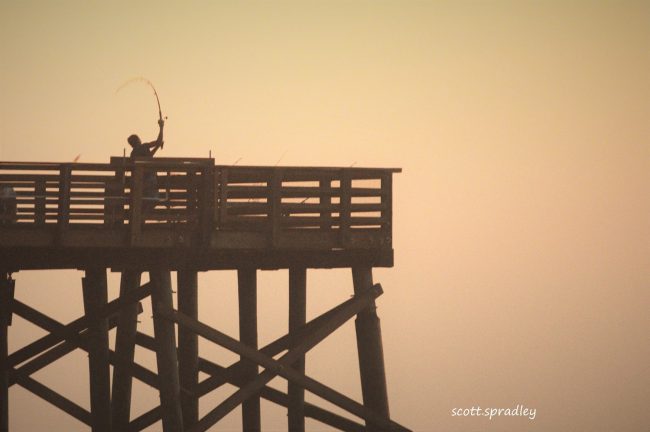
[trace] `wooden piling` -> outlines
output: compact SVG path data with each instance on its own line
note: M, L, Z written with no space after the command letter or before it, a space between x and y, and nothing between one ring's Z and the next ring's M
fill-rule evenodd
M258 340L257 333L257 289L256 268L239 268L238 273L239 317L239 321L240 341L252 348L257 349ZM250 397L242 403L242 424L244 432L257 432L261 430L260 400L259 394ZM250 382L257 377L258 372L258 368L257 364L241 356L245 379Z
M181 389L181 403L184 425L186 429L196 424L199 417L199 402L196 387L198 383L199 363L198 334L179 326L178 335L179 375ZM177 273L177 286L178 308L179 312L193 319L198 320L198 275L196 271L183 270Z
M11 310L11 303L13 296L13 280L8 272L0 270L0 432L8 432L9 416L9 366L7 361L8 353L8 328L10 324Z
M89 319L88 353L90 378L91 431L96 432L111 432L110 400L110 374L109 351L108 322L107 318L99 319L97 316L101 308L105 306L108 302L106 272L106 268L94 268L85 270L85 276L82 281L85 314Z
M111 413L113 429L117 432L126 432L129 426L133 377L127 364L133 363L137 330L138 310L138 303L132 303L123 306L118 317L115 344L115 355L121 360L116 363L113 370L112 397ZM140 285L141 273L135 270L126 270L121 273L120 292L120 298L125 298Z
M389 419L389 411L383 352L380 322L376 312L374 299L370 305L358 313L355 323L362 391L364 406L385 418ZM373 286L372 271L371 267L352 267L355 296L356 295ZM383 430L378 425L367 421L367 431L372 432Z
M289 330L290 334L306 323L306 268L302 267L294 267L289 269ZM305 432L305 390L294 382L288 382L288 430L295 432ZM304 374L305 370L305 357L303 354L300 359L291 366L297 371Z
M154 329L156 344L156 352L163 428L163 432L180 432L184 431L180 401L180 386L178 370L178 363L174 323L164 318L162 314L170 314L173 309L173 303L170 272L162 269L156 269L150 272L150 277L152 284L152 292L151 296L154 321Z

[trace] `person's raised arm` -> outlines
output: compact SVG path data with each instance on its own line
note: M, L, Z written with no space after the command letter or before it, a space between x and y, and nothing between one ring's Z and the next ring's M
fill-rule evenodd
M164 144L163 137L164 120L162 119L161 118L158 122L160 130L157 138L156 141L150 143L144 144L151 149L151 155L153 156L159 148L162 148Z

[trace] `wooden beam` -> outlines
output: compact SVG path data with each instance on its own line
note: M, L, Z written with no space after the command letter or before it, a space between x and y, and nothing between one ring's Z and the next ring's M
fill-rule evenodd
M254 263L260 269L285 269L298 265L310 268L349 268L353 266L393 267L393 250L382 246L382 233L380 229L364 230L351 230L350 239L353 249L338 249L338 230L324 231L316 229L296 230L285 230L280 237L281 249L267 249L267 233L255 232L219 230L212 238L212 248L204 249L189 241L182 248L175 244L173 232L181 233L185 239L191 239L191 233L178 226L172 231L170 226L163 224L162 228L154 224L141 234L141 244L148 247L141 249L127 246L123 239L125 229L93 229L87 225L73 224L67 233L67 244L75 247L53 248L43 245L54 240L50 227L37 228L20 225L13 229L0 226L0 261L11 267L23 270L44 269L84 268L101 262L116 270L150 268L159 264L173 270L180 270L189 262L199 270L235 270L243 265ZM303 249L307 244L311 249Z
M324 424L331 426L343 431L360 432L365 431L365 426L333 413L329 411L306 402L304 404L304 415L319 421ZM228 383L240 387L246 384L246 380L241 378L241 374L233 373L229 373L228 368L222 367L202 358L202 366L201 371L216 376L225 376ZM259 391L260 397L289 409L290 403L290 398L287 394L268 386L265 386ZM290 426L288 430L293 432Z
M92 422L91 414L86 410L78 405L30 377L24 376L19 376L17 383L27 390L65 412L69 415L75 418L86 425L91 426Z
M71 322L63 327L60 332L55 334L51 333L40 338L10 355L7 360L10 367L13 367L31 358L69 338L75 338L82 331L88 328L89 319L86 315ZM151 294L151 285L147 283L125 298L115 299L102 308L100 312L96 315L97 320L109 317L115 314L125 305L139 301ZM19 304L14 304L14 312L18 313L16 308Z
M408 430L389 419L375 413L349 398L322 384L292 369L289 365L353 316L366 307L375 298L381 294L381 288L378 284L371 289L346 302L346 308L338 315L314 331L313 335L303 341L293 349L277 360L263 354L202 323L190 319L173 310L168 317L181 325L186 326L207 339L262 365L266 370L255 379L230 397L200 420L196 427L189 429L189 432L201 432L206 430L251 395L255 393L275 376L279 375L296 383L320 397L362 418L376 422L386 429L403 431Z
M70 207L70 188L71 168L69 164L60 164L58 184L59 190L58 200L57 223L57 235L56 240L57 244L63 244L66 231L67 231L70 217L69 213Z
M43 368L78 348L88 351L87 330L85 330L76 338L69 339L49 350L33 358L16 369L10 370L9 386L16 384L16 377L20 375L28 376ZM119 366L125 370L127 374L154 388L158 389L158 378L157 374L131 361L123 359L110 349L109 354L110 363L114 366ZM112 317L109 322L109 329L115 327L117 321L115 317Z
M198 335L180 326L178 330L178 352L180 385L182 389L191 389L191 392L181 392L181 406L183 413L184 426L188 428L198 422L199 414L199 400L194 390L198 383L199 372L198 363L199 348L198 343ZM177 273L177 285L178 311L198 321L198 275L196 271L183 270Z
M88 327L90 320L86 315L71 322L63 327L60 332L52 333L46 335L13 353L8 358L8 363L11 368L50 348L69 338L73 338ZM103 319L111 316L115 314L124 306L141 300L151 294L151 284L147 283L136 290L130 295L125 298L119 298L102 307L95 317L95 319Z
M142 202L143 192L143 167L136 165L132 171L132 181L130 194L129 217L130 243L131 247L139 244L142 228L142 224L144 223Z
M340 247L346 248L350 242L351 196L351 185L352 183L349 171L344 171L341 173L340 186L340 200L339 235Z
M99 312L108 302L106 268L92 268L85 271L85 276L82 280L85 315L90 318L88 332L87 332L90 391L90 398L92 425L92 432L111 432L110 401L110 375L108 325L107 318L96 318Z
M360 311L355 322L360 373L364 406L378 414L383 418L390 418L389 411L383 353L380 322L376 312L374 299L368 307ZM368 289L372 284L372 269L368 267L357 267L352 269L354 288L355 295ZM369 432L381 431L383 424L369 420L366 425Z
M175 330L174 323L166 318L173 310L173 301L171 287L170 272L163 269L156 269L149 272L152 285L152 292L151 297L154 322L154 330L157 347L156 357L157 361L163 425L163 432L183 432L183 421L180 400L180 388Z
M111 413L113 427L118 432L127 430L130 419L130 415L132 388L132 375L129 365L134 361L135 343L137 328L138 305L134 303L124 306L119 313L115 344L115 355L122 361L116 363L113 372ZM126 297L140 285L141 273L135 270L127 270L121 273L120 290L120 298Z
M9 377L8 350L8 328L11 321L12 307L12 303L14 295L14 282L11 278L10 273L3 270L0 273L0 432L8 432L9 416Z
M387 247L392 247L392 232L393 210L392 211L393 203L393 179L391 171L382 175L381 180L381 187L382 221L383 219L382 229Z
M281 200L282 178L283 174L282 170L277 168L272 170L270 179L268 180L269 196L268 210L270 227L269 226L270 245L273 249L278 246L278 242L282 227L282 221L284 217L281 210Z
M149 427L154 424L161 419L161 408L162 407L158 406L142 414L135 419L130 422L128 430L130 432L138 432Z
M258 351L270 357L274 357L284 351L292 348L306 338L311 336L315 330L331 320L345 309L353 299L351 299L328 311L311 320L291 333L283 336L268 344ZM197 389L198 394L202 396L228 382L228 377L241 374L242 361L233 364L228 367L225 374L218 374L214 371L206 370L206 363L200 358L199 365L201 371L213 375L200 383Z
M306 268L300 267L294 267L289 269L289 333L295 332L306 323ZM288 429L293 432L304 432L305 428L305 419L304 415L305 399L305 394L304 389L292 382L288 382ZM295 370L303 374L305 373L305 357L303 354L296 362L291 365Z
M256 268L243 268L238 270L239 321L240 342L252 350L256 351L258 346L257 335L257 289ZM256 432L261 430L260 403L259 396L252 394L242 401L242 424L244 432ZM241 359L245 376L252 380L258 375L258 364L242 355Z

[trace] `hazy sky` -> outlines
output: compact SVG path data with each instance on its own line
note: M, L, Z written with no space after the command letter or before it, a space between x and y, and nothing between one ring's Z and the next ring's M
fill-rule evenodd
M123 81L143 75L156 84L167 121L164 156L213 156L222 164L303 165L403 167L395 179L394 226L395 268L374 271L386 293L379 299L392 417L415 431L640 431L649 429L650 373L650 293L650 3L643 1L480 1L128 2L0 1L0 157L4 160L70 161L80 153L82 162L107 162L111 155L120 155L131 132L153 140L157 132L155 99L147 87L135 83L116 93ZM80 272L17 273L17 297L67 322L82 312ZM351 322L307 357L307 373L360 400L354 332ZM236 280L234 272L201 274L201 319L236 337ZM11 388L12 432L86 430L83 426L18 387ZM287 325L287 272L264 272L259 275L260 343L283 334ZM347 299L352 292L351 274L341 270L308 273L308 318ZM85 354L77 353L35 376L88 408ZM452 408L509 408L520 403L537 410L535 418L452 418ZM286 411L263 403L264 430L281 430L286 425ZM16 318L9 345L16 350L40 333ZM152 390L138 385L136 414L156 404L158 397ZM226 362L232 356L202 344L201 353ZM239 411L226 418L220 430L239 430ZM226 392L206 398L201 410L211 409ZM141 326L152 327L147 304ZM117 294L117 275L110 274L112 296ZM316 423L308 423L309 430L329 430Z

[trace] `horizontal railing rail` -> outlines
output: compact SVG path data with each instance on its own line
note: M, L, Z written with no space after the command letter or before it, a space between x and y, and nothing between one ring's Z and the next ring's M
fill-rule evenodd
M15 227L42 227L55 230L60 238L67 230L83 227L123 228L128 231L131 244L138 244L139 239L150 229L184 229L204 240L227 233L246 232L266 235L271 246L281 246L286 235L311 232L329 235L333 247L345 247L356 232L364 232L381 238L381 246L390 246L392 234L392 175L400 169L305 167L216 166L213 159L179 159L175 158L135 159L114 156L108 164L86 163L52 163L0 162L0 229Z

